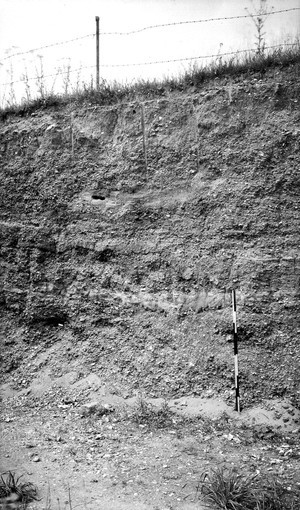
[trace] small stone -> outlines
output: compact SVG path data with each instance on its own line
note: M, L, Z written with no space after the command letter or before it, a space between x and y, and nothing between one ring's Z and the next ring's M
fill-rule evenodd
M193 276L193 270L190 268L188 268L183 272L182 277L185 280L190 280Z
M41 460L39 456L34 456L32 459L33 462L40 462Z

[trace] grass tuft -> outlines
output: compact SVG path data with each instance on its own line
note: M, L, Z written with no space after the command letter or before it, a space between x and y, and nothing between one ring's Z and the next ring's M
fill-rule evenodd
M31 482L22 482L21 479L23 475L16 477L15 473L9 471L2 474L0 478L0 509L11 508L16 508L25 509L30 502L39 500L38 496L37 489Z
M206 502L221 510L295 510L300 508L300 490L285 486L280 480L273 478L269 478L257 479L256 475L246 476L238 473L233 469L227 469L223 467L202 474L197 490L199 491Z

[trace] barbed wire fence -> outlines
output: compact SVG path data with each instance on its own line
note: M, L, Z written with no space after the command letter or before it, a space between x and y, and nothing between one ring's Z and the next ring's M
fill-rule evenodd
M178 58L170 58L150 60L145 60L138 62L117 62L107 63L101 61L99 56L105 47L105 39L109 39L107 46L111 47L111 37L117 37L126 38L151 31L173 27L230 21L234 21L254 17L249 13L244 15L212 18L176 22L151 25L129 31L117 31L107 32L99 30L99 18L96 16L96 33L91 33L67 40L60 41L26 50L9 54L0 59L0 69L9 75L9 80L0 83L1 90L0 95L0 106L16 102L18 97L22 96L21 100L30 99L30 82L35 82L36 94L42 96L49 92L57 92L56 82L59 77L62 81L63 92L68 93L71 83L71 75L77 74L77 81L72 90L87 87L96 88L99 83L99 79L104 80L104 70L109 70L150 66L155 66L163 64L193 63L198 61L207 63L211 59L220 59L256 52L257 48L244 49L233 51L220 52L221 44L218 51L208 54L185 56ZM96 43L94 47L89 47L89 51L84 50L82 54L92 56L95 64L85 65L81 64L73 69L71 65L71 58L67 56L63 57L66 61L61 65L57 66L57 55L52 62L55 72L45 73L45 56L36 53L47 50L77 43L81 43L85 41ZM22 74L16 79L13 65L16 59L21 57L25 60ZM295 11L299 11L300 7L288 8L290 9L273 10L265 13L261 15L267 17L272 15ZM283 43L276 45L265 46L264 51L283 47L292 47L296 43ZM33 77L28 74L28 66L32 61L35 57L35 72ZM53 84L46 86L45 80L48 80L53 77ZM85 70L90 73L90 81L84 81L86 77ZM26 89L20 93L20 84ZM17 94L14 88L16 85L19 89ZM85 74L85 78L81 80L81 74ZM96 48L100 46L100 53Z

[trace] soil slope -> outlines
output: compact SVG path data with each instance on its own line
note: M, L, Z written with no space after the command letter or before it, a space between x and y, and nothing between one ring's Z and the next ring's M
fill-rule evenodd
M105 106L86 103L41 109L26 116L9 116L0 123L0 238L0 294L2 375L4 400L13 410L19 395L23 406L35 407L37 400L53 403L62 387L68 398L85 399L100 388L112 398L128 399L140 392L151 398L214 397L234 407L234 367L233 363L231 289L237 291L241 403L244 410L273 399L288 402L292 415L300 408L299 341L299 176L300 104L299 63L282 69L276 67L265 72L212 80L199 88L192 85L182 92L162 89L159 96L137 97L134 101Z

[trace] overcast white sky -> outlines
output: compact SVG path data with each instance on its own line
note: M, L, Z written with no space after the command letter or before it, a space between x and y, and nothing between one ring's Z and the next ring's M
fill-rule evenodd
M87 66L95 66L95 37L90 37L71 43L56 46L12 58L5 58L12 54L90 34L95 33L95 16L100 16L100 32L122 32L134 30L153 25L211 18L246 15L245 7L253 13L260 0L209 0L0 0L0 84L20 80L26 68L29 78L35 78L40 71L41 56L45 75L55 74L46 80L49 89L56 79L56 86L63 85L62 76L57 73L58 68L65 70L69 62L72 70ZM100 51L101 77L107 79L127 80L129 82L136 78L160 78L166 75L175 74L188 68L190 60L180 63L122 67L118 68L104 67L119 64L127 64L194 57L232 51L254 47L256 31L253 21L249 18L182 25L146 30L138 34L128 35L102 35L100 39ZM265 26L267 44L280 43L289 36L293 37L299 33L300 21L300 10L271 15L267 20ZM267 0L271 10L300 8L300 0ZM95 72L92 68L71 74L73 79L88 80ZM24 94L24 82L13 85L19 94ZM2 87L2 93L8 94L8 87ZM30 80L33 88L36 80Z

